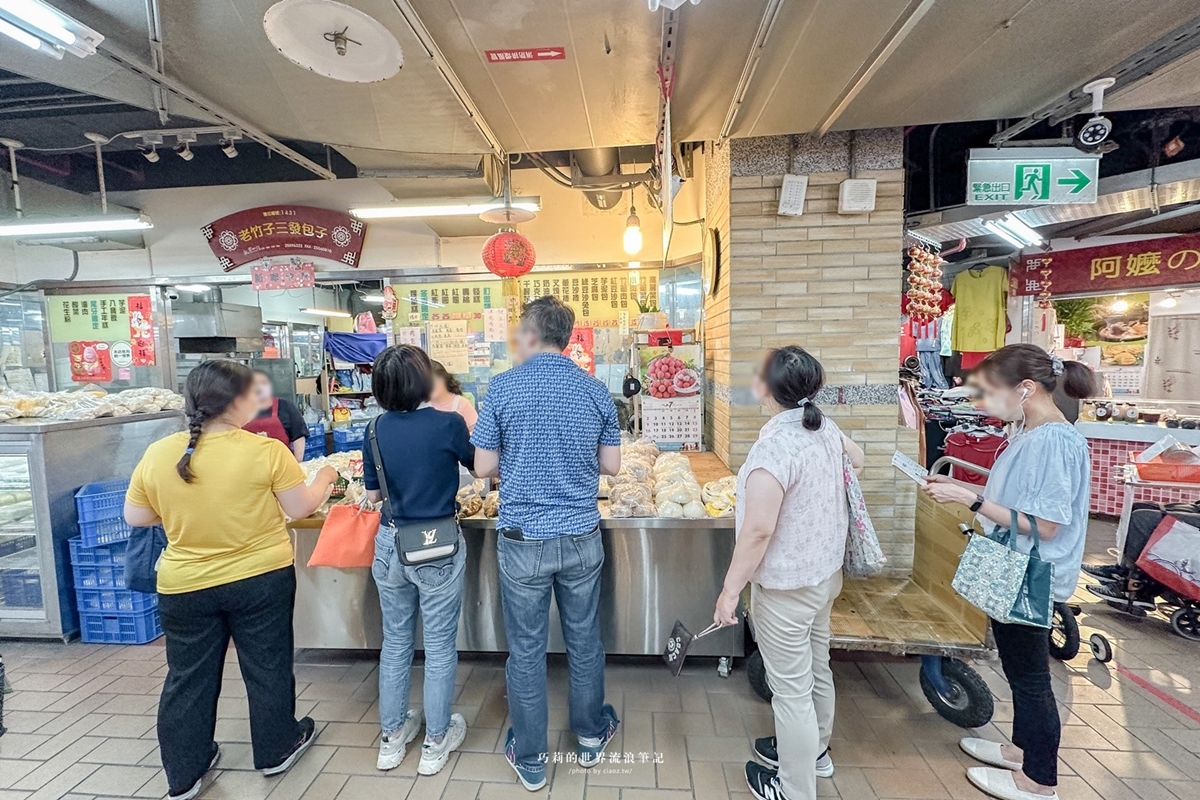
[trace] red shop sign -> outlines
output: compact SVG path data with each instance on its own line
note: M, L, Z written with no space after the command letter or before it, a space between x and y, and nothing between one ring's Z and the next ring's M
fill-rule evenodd
M155 353L153 314L150 295L137 295L128 297L127 305L129 317L130 337L130 342L132 353L132 363L136 366L149 366L155 364Z
M284 256L319 257L358 267L366 228L365 223L342 212L304 206L283 205L254 208L232 214L215 221L201 229L220 265L227 272L247 263L267 257Z
M1096 247L1026 255L1010 273L1010 294L1023 296L1040 295L1045 282L1053 295L1092 293L1109 293L1200 282L1200 235L1161 238Z
M488 63L532 62L541 61L562 60L566 59L566 49L562 47L543 47L539 48L506 49L498 50L486 50L485 53Z

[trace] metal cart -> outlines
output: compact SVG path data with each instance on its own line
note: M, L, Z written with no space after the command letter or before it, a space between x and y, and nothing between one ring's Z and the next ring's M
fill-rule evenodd
M996 657L987 617L952 590L951 582L967 540L959 526L971 524L974 516L966 507L939 505L922 493L917 497L913 572L909 578L847 579L832 612L832 647L839 650L877 652L921 658L920 682L923 693L940 716L964 728L981 727L991 720L994 710L993 697L984 680L965 660ZM756 649L748 658L747 671L751 686L765 700L771 696L761 655ZM936 474L949 465L987 476L988 470L950 456L936 460L931 471Z

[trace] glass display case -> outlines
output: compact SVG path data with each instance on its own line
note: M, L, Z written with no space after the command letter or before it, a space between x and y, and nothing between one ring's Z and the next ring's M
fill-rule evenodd
M0 452L0 617L45 620L45 612L42 593L38 543L38 529L33 503L29 460L28 453Z
M319 375L324 363L324 354L322 348L323 328L319 326L293 323L291 327L291 346L298 377L309 378Z
M38 292L20 292L0 299L0 366L5 386L15 391L47 391L50 386L46 358L46 340L42 299Z

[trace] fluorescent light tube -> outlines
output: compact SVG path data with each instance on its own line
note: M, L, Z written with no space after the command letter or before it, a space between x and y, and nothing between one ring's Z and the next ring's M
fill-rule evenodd
M173 288L190 293L201 293L210 291L211 287L209 285L201 284L178 284Z
M323 309L315 307L301 309L303 313L326 317L349 318L352 316L349 312L333 309Z
M450 202L419 205L394 205L351 209L350 214L361 219L381 219L453 216L477 216L488 211L504 209L506 204L501 200L488 200L473 202ZM514 198L510 204L513 209L536 212L541 210L540 197Z
M997 220L998 224L1005 228L1015 236L1029 246L1042 244L1044 240L1042 236L1019 218L1012 214L1007 214L1002 218Z
M135 217L105 216L90 218L63 219L40 222L26 220L0 224L0 237L41 236L64 234L114 232L144 230L154 227L152 221L143 214Z
M3 19L0 19L0 32L33 50L38 50L42 49L42 41L36 37L15 26ZM61 52L57 52L57 57L61 58Z
M994 234L1005 240L1018 249L1022 249L1027 245L1007 229L1003 227L995 220L983 220L982 225Z
M386 300L382 294L370 294L368 295L362 295L362 301L375 304L376 303L381 304Z
M95 53L97 47L104 39L103 35L41 0L0 0L0 18L13 27L39 40L40 44L36 49L60 60L65 51L82 58ZM5 27L0 27L0 31L32 47L27 40L15 36Z

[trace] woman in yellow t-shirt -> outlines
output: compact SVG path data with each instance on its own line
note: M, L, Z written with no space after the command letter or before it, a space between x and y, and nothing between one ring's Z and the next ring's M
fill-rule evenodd
M233 361L215 360L202 363L188 375L185 390L189 431L173 434L150 445L133 474L124 507L125 521L134 526L163 525L168 543L156 569L159 610L166 641L168 672L160 699L157 730L171 800L190 800L201 792L203 776L216 764L220 751L214 740L217 704L228 643L233 638L248 697L254 766L268 776L286 772L317 736L312 718L296 719L293 662L293 615L296 580L284 513L294 518L308 517L320 506L338 473L325 466L310 486L291 452L281 442L241 430L259 412L250 369Z

